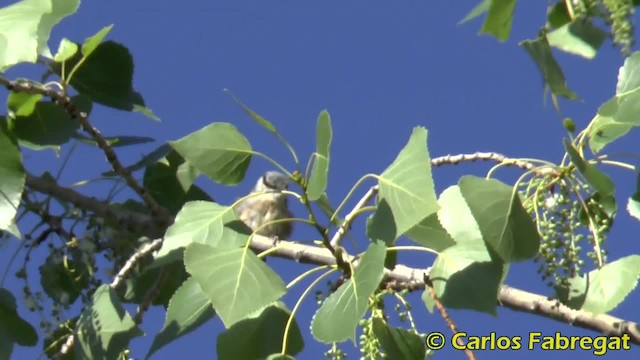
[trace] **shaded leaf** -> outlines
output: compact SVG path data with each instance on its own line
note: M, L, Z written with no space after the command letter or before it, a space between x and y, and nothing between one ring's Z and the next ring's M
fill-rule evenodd
M126 167L130 172L133 172L145 168L151 164L155 163L169 154L172 150L171 146L167 143L160 146L148 154L144 156L137 162L131 165ZM120 176L114 171L110 171L102 173L103 176Z
M442 193L438 201L441 207L437 214L441 224L455 241L456 245L447 248L438 255L429 274L433 283L435 292L445 305L454 308L470 309L495 314L496 301L503 271L503 264L492 256L479 227L466 201L462 194L459 186L451 186ZM427 307L431 312L433 302L426 288L422 297Z
M246 318L253 312L274 302L287 292L284 283L280 277L250 250L246 248L231 249L211 246L193 242L185 251L184 261L186 269L197 281L203 291L209 298L213 307L227 328Z
M578 96L568 88L564 75L561 69L553 55L546 37L542 36L534 40L526 40L520 43L524 48L535 63L542 74L545 83L551 90L553 94L562 96L568 99L574 99Z
M45 147L57 147L68 142L80 126L78 122L74 120L64 108L52 102L45 102L41 101L36 104L32 113L27 116L17 116L9 121L9 127L22 144L31 148L38 149Z
M117 109L128 111L137 111L136 105L141 107L145 106L142 96L134 90L132 85L134 66L133 59L128 49L124 46L112 41L108 41L100 44L83 60L84 55L78 54L64 62L64 68L68 73L62 75L62 63L55 63L52 70L62 77L67 77L72 68L78 67L69 82L79 93L89 96L95 102Z
M607 175L602 172L593 164L586 162L568 139L564 139L565 148L571 159L571 161L589 184L603 197L608 197L613 196L615 187L611 179Z
M6 289L0 287L0 358L5 359L9 359L13 349L14 344L32 347L38 343L38 336L35 329L17 313L17 307L16 300L12 293Z
M178 140L170 142L171 146L186 160L204 174L214 181L226 185L236 185L241 182L251 161L252 149L248 140L239 132L235 126L229 123L212 123Z
M74 347L75 354L83 358L100 359L116 359L123 350L128 347L130 340L145 333L138 327L119 301L114 291L110 286L105 284L98 287L92 297L92 301L82 312L76 326L76 343Z
M389 359L424 359L426 350L423 339L418 335L412 331L400 328L390 326L379 318L373 318L373 331L382 348Z
M188 278L177 290L171 299L168 306L164 325L161 331L155 337L146 357L147 359L158 350L177 339L195 330L203 324L215 316L215 312L208 298L204 293L194 278Z
M156 140L150 137L140 136L133 136L123 135L121 136L111 136L103 137L106 142L113 148L120 147L143 144L153 142ZM76 132L70 136L76 139L85 144L93 146L98 146L95 140L80 133Z
M487 179L470 176L465 176L460 179L459 184L460 191L466 202L478 225L483 238L504 262L522 261L533 258L538 252L540 241L539 235L534 221L521 204L519 195L512 187L493 179Z
M186 168L190 168L189 164L185 162L183 158L173 150L163 159L154 164L148 166L145 171L143 179L143 185L150 193L158 203L174 214L188 201L200 200L213 201L202 189L193 184L199 174L199 171L192 172L184 171L180 172L182 179L178 178L178 173L182 165L187 165ZM185 174L190 174L194 176L186 178Z
M349 339L355 340L356 328L367 309L369 298L378 287L382 279L386 252L386 246L380 242L375 242L370 244L351 277L334 292L326 298L314 316L311 325L311 330L315 339L324 343L339 342Z
M259 316L253 316L236 323L227 330L219 334L216 342L217 352L217 358L221 360L230 359L261 359L275 353L280 353L284 336L285 328L291 312L284 304L278 302L274 305L267 307L259 312ZM298 325L294 320L288 334L286 353L290 356L298 354L304 348L304 341Z
M317 140L316 141L316 151L313 158L313 168L308 182L307 193L310 200L313 201L318 200L322 195L326 189L330 157L330 148L332 137L331 119L329 113L324 109L320 114L317 120L316 131Z

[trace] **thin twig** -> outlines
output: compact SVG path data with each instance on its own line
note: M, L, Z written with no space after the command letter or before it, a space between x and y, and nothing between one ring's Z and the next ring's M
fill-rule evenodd
M379 187L376 185L372 186L358 202L351 211L345 218L343 223L338 229L332 238L330 242L334 248L339 246L342 240L350 228L352 222L358 214L358 213L373 197L377 195Z
M160 223L166 223L168 211L158 204L148 191L134 178L129 170L122 165L112 148L101 134L99 130L92 126L89 121L88 114L79 110L68 95L63 92L42 85L34 82L21 80L12 81L0 76L0 84L4 85L10 91L31 93L46 96L66 110L70 117L78 122L83 130L91 136L105 155L107 160L111 165L114 171L121 175L127 183L142 199L156 221Z

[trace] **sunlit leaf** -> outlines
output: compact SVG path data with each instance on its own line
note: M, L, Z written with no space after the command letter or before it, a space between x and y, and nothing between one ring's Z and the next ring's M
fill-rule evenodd
M389 243L415 226L428 216L438 210L438 206L431 171L430 159L426 144L427 140L427 129L420 127L415 127L408 142L398 155L394 161L379 177L379 199L378 208L371 218L368 231L369 236Z
M491 0L483 0L475 6L462 20L458 22L458 25L465 23L479 16L488 11L489 8L491 4Z
M22 163L22 156L16 140L6 127L5 122L0 119L0 180L0 214L0 230L5 230L17 237L21 236L15 222L15 216L19 207L26 177Z
M74 13L80 4L79 0L23 0L0 8L0 38L2 38L2 53L0 57L0 72L4 72L10 66L23 62L35 63L39 54L50 58L51 54L47 44L52 28L65 17Z
M580 20L566 24L559 28L547 34L547 38L549 45L569 53L581 56L588 59L592 59L596 55L598 50L606 38L607 34L602 30L594 25L589 21L584 21Z
M598 153L607 145L628 133L631 129L640 125L640 93L638 90L640 87L640 52L636 52L626 58L624 64L619 70L618 79L615 96L600 106L597 114L589 128L589 145L594 153Z
M206 244L217 248L228 249L236 249L246 244L251 231L240 221L231 207L207 201L193 201L185 204L177 215L173 224L167 229L162 247L156 256L156 266L175 260L178 255L175 251L194 243Z
M378 287L383 275L386 246L381 242L371 243L362 257L351 278L343 284L325 300L314 316L311 325L311 330L315 339L324 343L339 342L349 339L355 340L356 328L367 309L369 297Z
M565 304L576 309L581 309L596 314L606 313L616 308L628 295L631 291L635 289L640 278L640 255L630 255L604 265L602 268L593 270L586 275L574 277L569 279L569 288L558 288L557 293L561 301Z
M86 39L81 48L82 54L85 57L89 57L96 49L102 42L106 36L111 30L113 28L113 24L102 28L99 32L92 36Z
M326 189L330 157L330 148L332 137L331 119L329 113L325 110L320 113L317 122L316 134L317 138L316 143L316 150L311 175L308 182L307 193L310 200L314 201L320 198Z
M229 249L220 247L216 248L198 243L192 243L185 251L184 261L186 269L197 281L203 291L208 297L217 313L227 328L247 317L253 312L279 299L286 291L285 285L280 277L250 250L243 248Z
M513 15L515 8L516 0L491 0L490 3L485 20L480 31L481 34L489 34L494 36L501 41L506 41L508 38L510 33Z
M235 185L241 182L251 161L252 149L248 140L239 132L235 126L229 123L212 123L178 140L169 143L179 154L200 171L214 181L227 185Z

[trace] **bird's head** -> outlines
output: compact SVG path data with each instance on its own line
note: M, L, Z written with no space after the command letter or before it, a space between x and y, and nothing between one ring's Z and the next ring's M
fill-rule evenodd
M289 182L289 178L285 175L279 172L275 171L268 171L258 179L255 186L253 190L255 192L278 192L283 191L288 189Z

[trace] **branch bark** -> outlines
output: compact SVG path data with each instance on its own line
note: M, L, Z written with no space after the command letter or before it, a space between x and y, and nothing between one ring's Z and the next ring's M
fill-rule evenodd
M632 343L640 345L640 325L634 322L605 314L595 315L584 311L571 309L545 296L518 289L504 284L499 292L498 301L499 305L516 311L529 313L597 332L606 335L617 335L628 334ZM85 210L92 211L101 216L112 216L124 225L145 229L154 232L163 232L164 229L157 228L151 217L114 208L94 198L88 197L70 189L62 187L29 174L25 185L33 190L66 200ZM271 251L269 255L288 259L303 263L322 265L336 265L336 260L330 251L325 248L285 241L280 241L277 245L277 249ZM429 273L429 269L423 269L413 268L398 264L393 271L385 270L384 284L388 286L398 289L425 290L424 275ZM260 252L272 249L274 245L273 240L259 235L254 235L251 245L252 249ZM161 241L157 239L152 243L157 244Z

